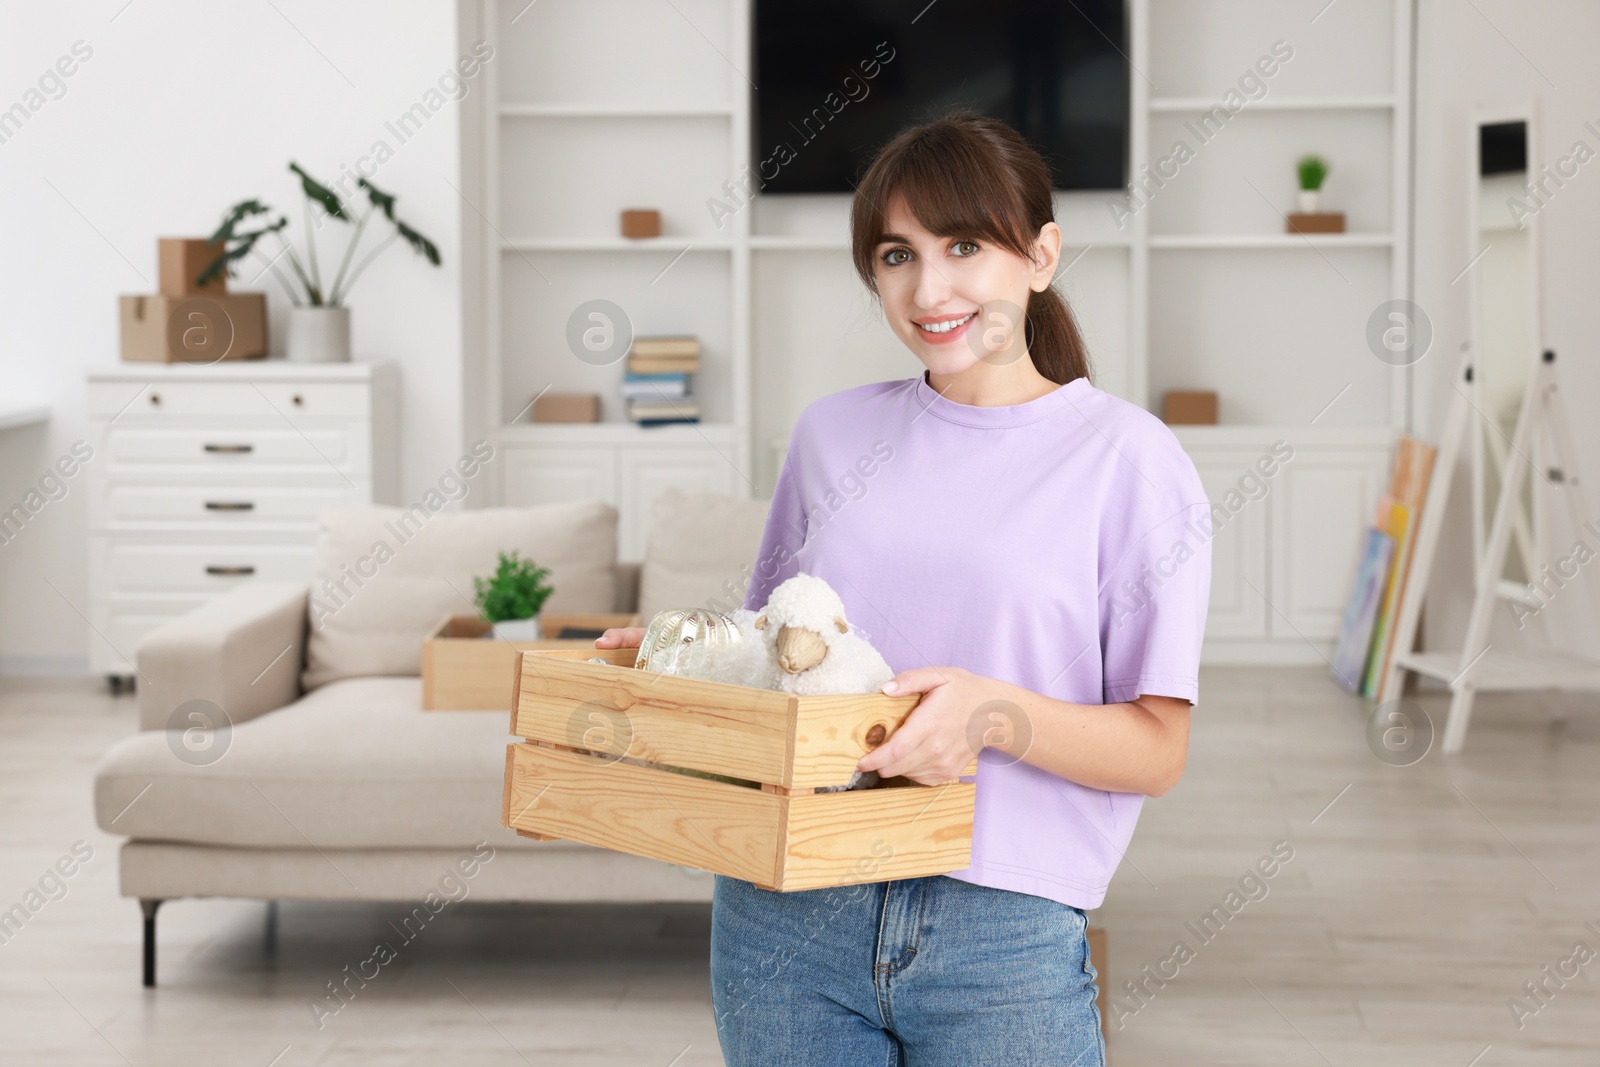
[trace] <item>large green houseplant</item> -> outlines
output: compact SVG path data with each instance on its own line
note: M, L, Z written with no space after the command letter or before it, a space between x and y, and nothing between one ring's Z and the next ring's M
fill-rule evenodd
M230 208L210 240L225 248L197 279L201 285L220 273L232 276L236 265L254 255L286 291L292 303L289 326L288 359L310 363L349 360L349 316L345 301L352 287L373 261L397 240L403 240L435 267L442 262L436 245L395 215L396 197L380 189L363 177L357 180L370 205L357 215L338 195L291 160L288 167L300 180L306 229L303 256L283 235L289 219L258 199L243 200ZM318 261L313 212L353 227L336 275L326 285ZM356 254L369 222L379 214L392 232L357 260Z

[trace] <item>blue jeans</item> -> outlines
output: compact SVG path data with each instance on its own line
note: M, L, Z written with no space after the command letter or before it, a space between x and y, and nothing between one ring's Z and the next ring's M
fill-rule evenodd
M747 881L719 875L715 879L711 943L712 1000L721 1048L728 1067L971 1067L992 1064L1103 1067L1105 1054L1083 910L1042 897L981 886L940 875L785 893L764 890Z

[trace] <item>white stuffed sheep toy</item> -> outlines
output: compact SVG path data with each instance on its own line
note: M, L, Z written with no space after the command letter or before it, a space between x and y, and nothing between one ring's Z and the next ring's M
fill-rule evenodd
M772 688L797 695L824 695L877 692L895 673L871 644L848 624L841 598L824 579L801 572L775 587L764 609L751 625L771 647L771 659L777 667L776 683Z
M841 597L823 579L801 572L775 587L761 612L740 608L729 614L740 636L694 675L706 679L775 690L798 695L826 695L877 692L895 673L867 639L848 625ZM821 791L868 787L878 782L876 772L856 772L848 786L829 787Z
M740 608L728 614L740 636L691 674L696 677L801 695L827 695L876 692L895 674L881 655L846 621L842 600L823 579L801 572L777 586L760 612Z

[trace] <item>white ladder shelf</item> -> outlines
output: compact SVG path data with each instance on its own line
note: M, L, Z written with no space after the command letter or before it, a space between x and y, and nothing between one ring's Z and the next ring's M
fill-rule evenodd
M1473 375L1470 354L1462 359L1418 531L1413 564L1401 598L1393 658L1376 695L1380 704L1399 695L1407 671L1446 682L1453 694L1441 746L1445 753L1456 753L1462 748L1477 691L1547 690L1600 691L1600 664L1552 648L1532 651L1496 649L1488 639L1491 612L1502 598L1528 602L1528 591L1502 579L1514 517L1520 518L1517 502L1530 464L1516 459L1527 455L1539 429L1552 429L1560 459L1545 476L1561 489L1579 536L1600 535L1584 500L1570 428L1561 401L1553 351L1546 351L1536 366L1522 400L1514 435L1501 471L1501 484L1488 541L1476 580L1473 603L1461 651L1412 652L1416 630L1440 533L1455 466L1462 454L1472 404L1464 388ZM1582 575L1574 580L1580 593L1585 587ZM1548 635L1547 616L1536 615ZM1535 558L1523 544L1525 561Z

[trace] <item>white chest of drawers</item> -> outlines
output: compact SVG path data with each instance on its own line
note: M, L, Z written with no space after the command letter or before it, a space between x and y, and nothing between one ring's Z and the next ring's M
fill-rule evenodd
M133 674L136 645L149 630L244 580L310 578L319 510L342 501L394 502L398 496L398 375L393 364L298 364L270 361L241 366L123 365L90 371L87 384L93 455L85 465L89 495L90 668L117 681Z

